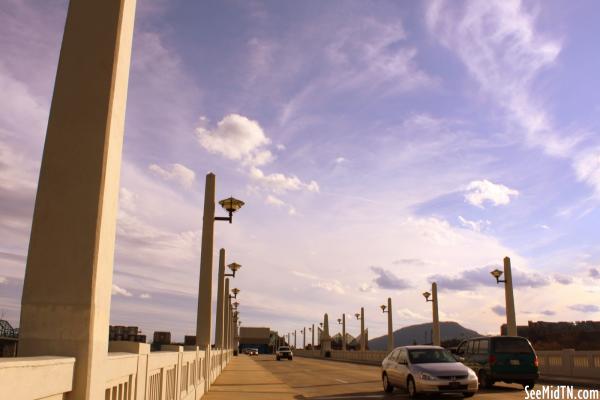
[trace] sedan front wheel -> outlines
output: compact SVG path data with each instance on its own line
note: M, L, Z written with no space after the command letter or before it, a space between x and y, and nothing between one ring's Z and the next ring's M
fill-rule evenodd
M385 392L390 393L394 390L394 386L390 383L388 377L386 373L384 373L382 377L382 381L384 390Z

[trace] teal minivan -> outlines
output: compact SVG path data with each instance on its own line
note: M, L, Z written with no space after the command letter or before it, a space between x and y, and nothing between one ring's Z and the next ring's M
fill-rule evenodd
M492 337L476 337L461 342L454 352L458 360L475 371L478 377L480 388L490 388L495 382L502 381L508 383L516 383L533 388L536 381L539 377L537 356L529 341L525 338L516 336L496 336Z

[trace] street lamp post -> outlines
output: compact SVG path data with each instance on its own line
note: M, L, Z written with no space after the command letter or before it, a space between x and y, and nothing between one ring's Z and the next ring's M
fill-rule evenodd
M303 333L303 349L306 349L306 327L303 327L302 331Z
M206 177L202 234L200 270L198 302L196 336L196 345L202 348L210 347L211 329L212 273L213 253L214 231L214 222L217 220L226 220L231 224L233 213L240 209L245 203L232 197L218 202L228 213L229 217L215 217L215 175L209 172Z
M504 280L499 279L503 273L503 272L497 269L491 272L492 276L496 279L498 285L500 283L505 283L505 298L506 306L507 328L507 336L517 336L516 314L515 309L513 289L512 275L510 257L505 257L503 261L504 263Z
M342 347L342 351L345 351L346 349L346 332L345 325L346 321L345 320L345 314L346 313L342 314L342 318L338 318L338 324L341 324L342 326L342 344L341 342Z
M308 329L310 330L312 335L311 340L311 350L314 350L315 344L315 340L314 342L315 336L315 326L313 322L312 326L313 327Z
M392 351L394 347L393 329L392 314L392 305L391 298L388 298L388 303L386 308L386 305L381 305L380 308L381 308L383 313L387 313L388 315L388 328L387 349L388 351Z
M424 292L423 295L427 302L432 302L433 323L432 328L432 341L433 345L437 346L441 346L440 328L439 321L438 306L437 287L437 283L433 281L432 286L432 293ZM429 298L431 295L431 301Z
M236 271L240 269L242 266L234 262L227 266L233 273L225 273L225 256L226 254L225 249L220 249L219 256L218 286L216 323L215 336L215 348L223 348L224 344L224 337L223 333L225 324L228 323L224 320L225 292L223 287L225 277L235 277Z
M364 332L365 334L364 327L364 307L361 307L360 315L359 312L355 314L356 319L361 321L360 322L361 326L360 331L360 335L361 339L360 341L361 351L365 351L366 349L365 337Z

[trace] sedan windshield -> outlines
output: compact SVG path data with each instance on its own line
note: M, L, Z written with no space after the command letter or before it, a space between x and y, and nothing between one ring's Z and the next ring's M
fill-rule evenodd
M290 350L289 347L281 347L280 346L279 351L288 351Z
M450 352L444 349L410 349L408 351L410 362L413 364L438 363L455 363L457 362Z

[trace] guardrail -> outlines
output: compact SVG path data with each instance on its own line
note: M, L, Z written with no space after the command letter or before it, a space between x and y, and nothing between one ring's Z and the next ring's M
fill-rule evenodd
M105 400L199 400L232 358L232 351L224 350L202 350L194 346L162 346L160 351L151 353L149 344L121 341L109 342L109 352L107 356L105 372L106 376ZM22 400L53 399L62 399L63 395L71 391L72 387L75 358L69 357L27 357L25 358L0 358L0 399Z
M589 378L600 380L600 351L576 351L572 349L566 349L557 351L537 351L539 363L539 371L541 375L570 378L580 378L584 379ZM357 362L368 364L379 365L387 355L388 351L348 351L332 350L330 359L342 361ZM309 350L297 349L293 351L295 355L304 357L321 358L320 350Z

